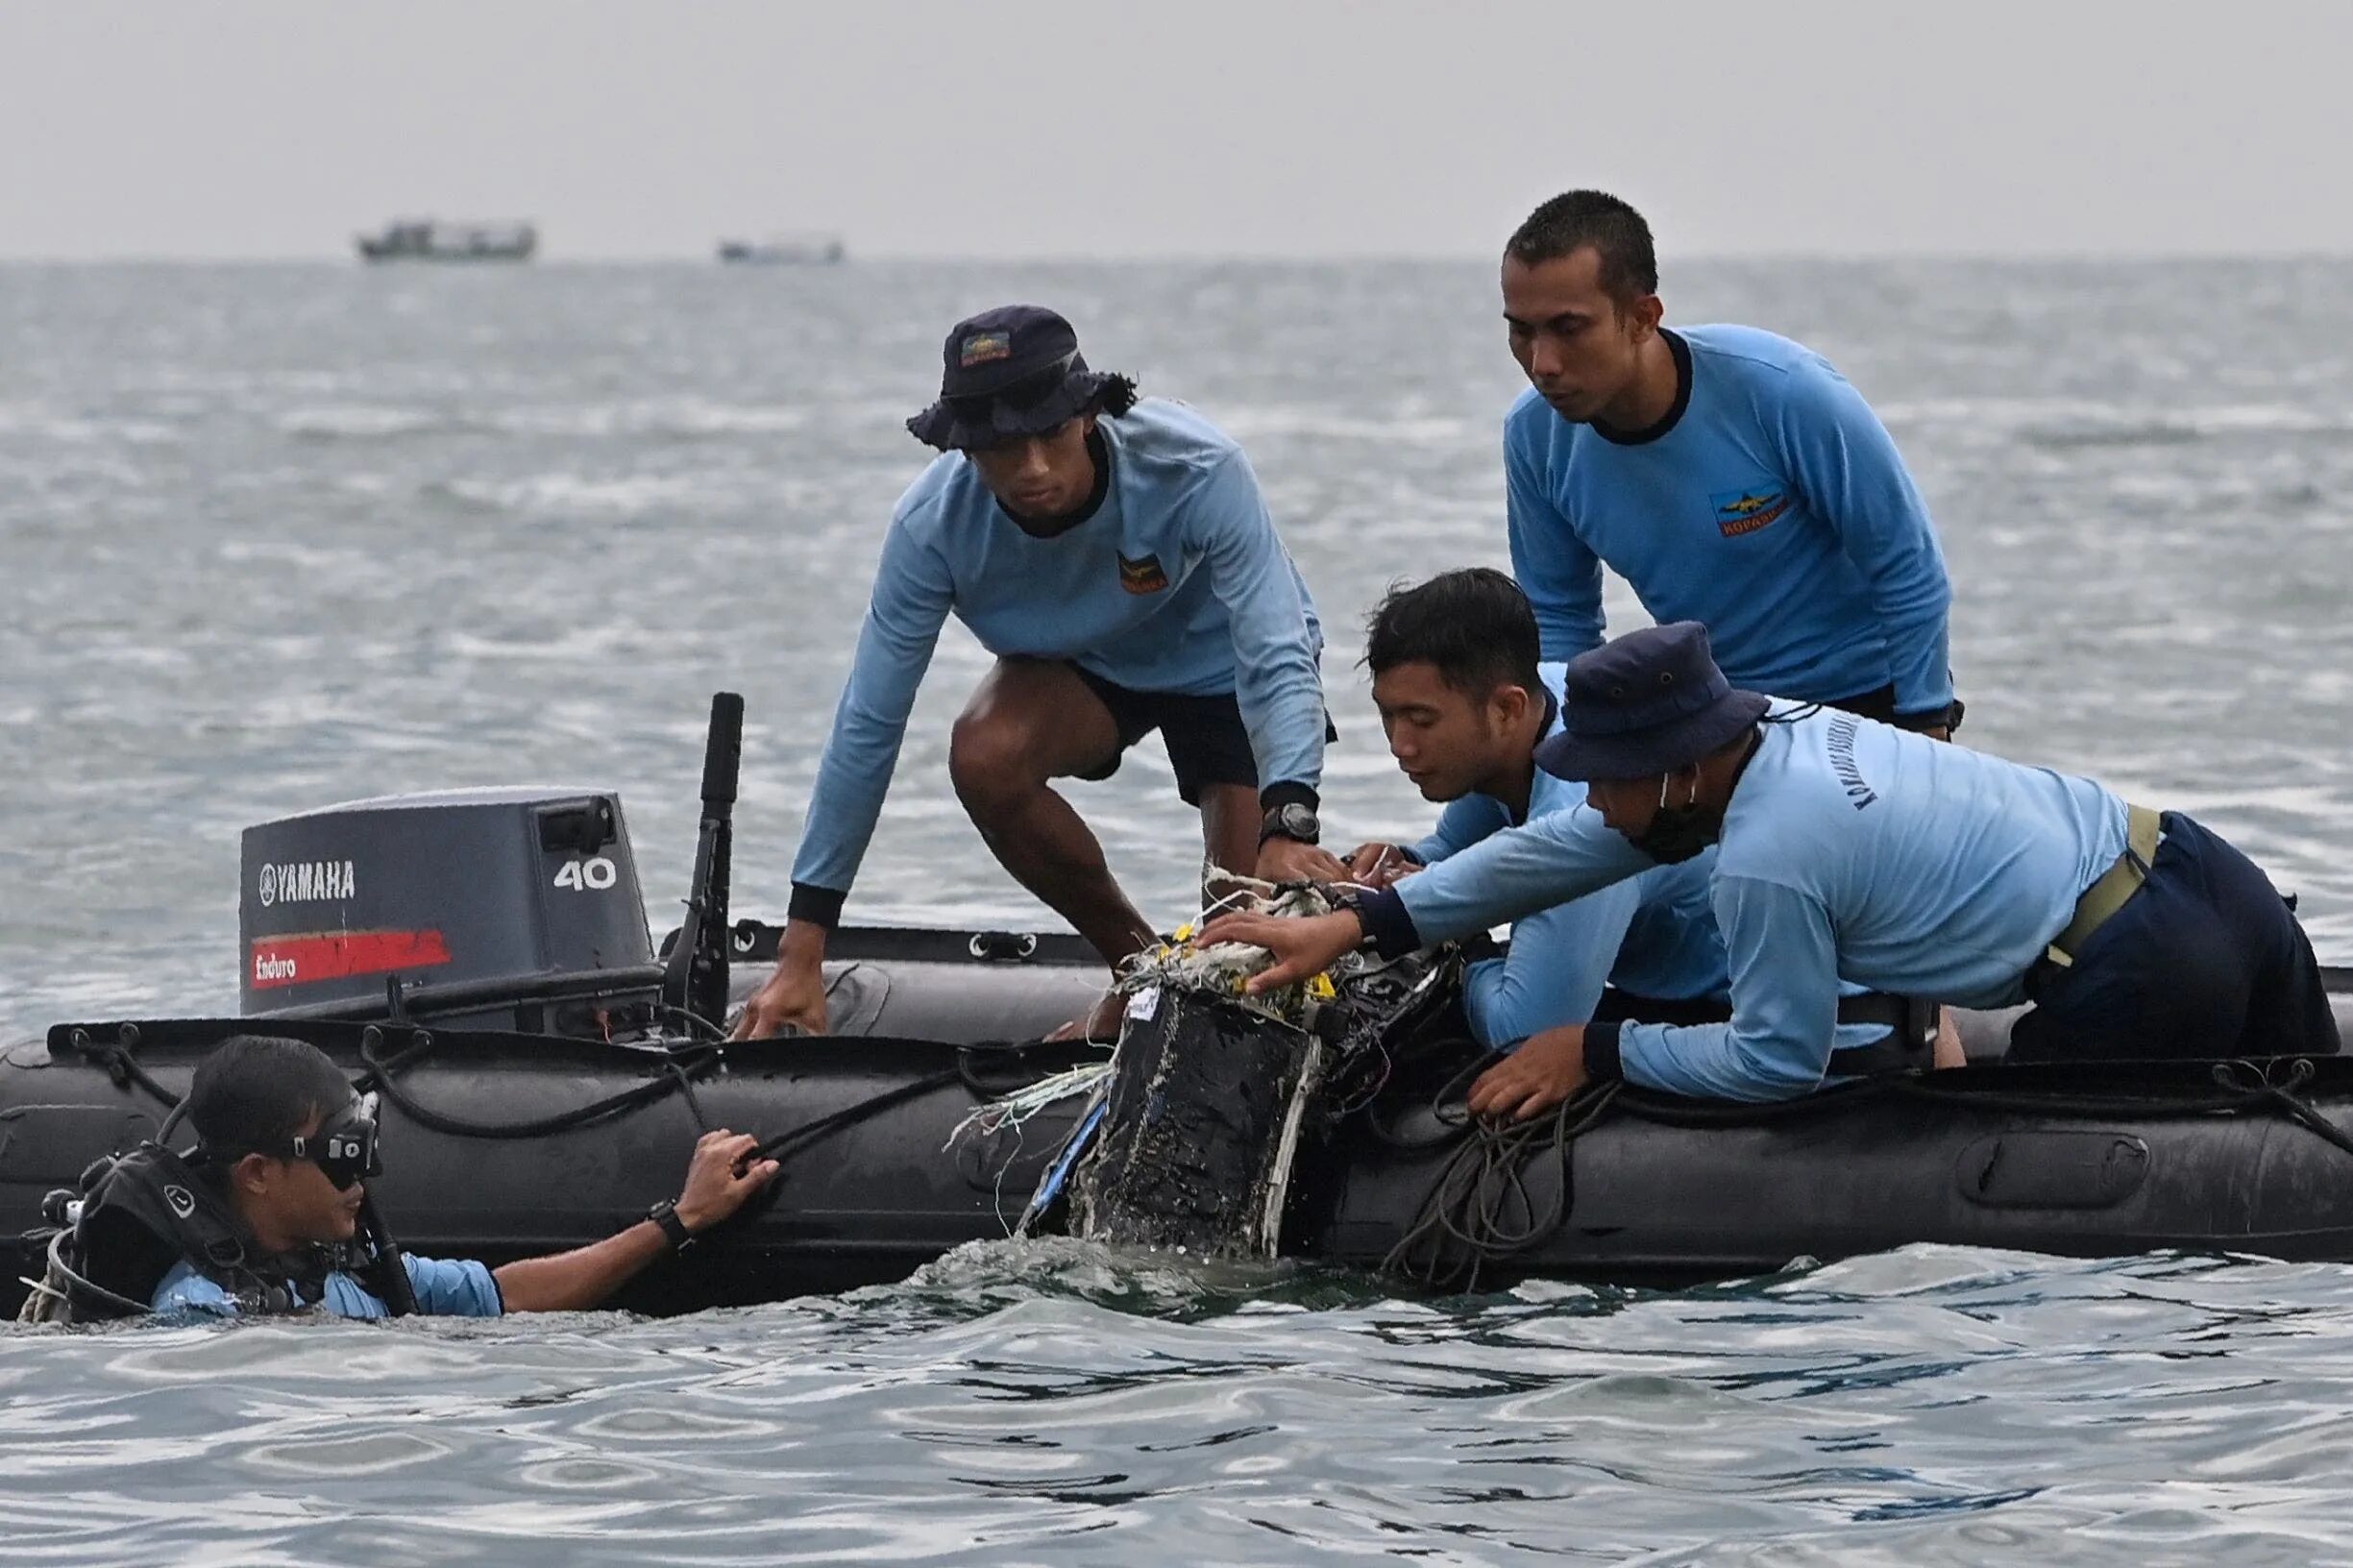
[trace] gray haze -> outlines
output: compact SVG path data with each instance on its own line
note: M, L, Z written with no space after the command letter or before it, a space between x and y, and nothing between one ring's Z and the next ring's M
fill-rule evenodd
M1571 184L1613 187L1647 209L1671 254L2237 254L2353 251L2345 155L2353 143L2353 5L1732 5L1413 4L1235 0L1172 4L586 4L564 0L145 5L76 0L0 9L0 257L316 257L345 252L350 232L402 213L537 219L553 257L695 256L722 233L834 228L860 253L945 256L1487 255L1533 200Z

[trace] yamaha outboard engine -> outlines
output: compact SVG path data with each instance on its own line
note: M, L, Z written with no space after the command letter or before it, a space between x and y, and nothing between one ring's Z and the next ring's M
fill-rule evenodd
M604 1036L656 1024L663 971L654 961L642 894L617 795L610 791L511 788L443 792L355 801L259 824L244 832L240 902L241 1012L248 1017L427 1019L448 1026Z

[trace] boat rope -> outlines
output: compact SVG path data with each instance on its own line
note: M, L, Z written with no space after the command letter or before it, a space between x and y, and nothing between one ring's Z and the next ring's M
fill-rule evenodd
M592 1126L653 1103L681 1089L689 1090L690 1108L703 1126L699 1105L691 1099L692 1075L716 1069L722 1064L722 1053L705 1045L671 1055L663 1063L658 1075L620 1092L580 1107L540 1117L505 1122L473 1122L425 1106L398 1083L396 1066L378 1054L381 1032L372 1028L361 1032L360 1055L380 1093L418 1125L450 1137L488 1139L542 1138ZM413 1058L429 1046L430 1035L420 1029L412 1039L417 1049L403 1055Z
M1379 1267L1428 1288L1476 1290L1481 1273L1539 1243L1559 1229L1573 1208L1572 1148L1576 1139L1614 1114L1667 1126L1700 1129L1760 1126L1827 1115L1869 1099L1897 1098L1987 1111L2089 1118L2179 1119L2214 1115L2278 1115L2350 1156L2353 1138L2303 1096L2319 1072L2311 1059L2229 1060L2209 1065L2215 1093L2058 1094L1938 1084L1934 1073L1903 1073L1851 1083L1788 1101L1760 1104L1713 1103L1648 1092L1616 1082L1587 1087L1544 1116L1501 1126L1472 1118L1458 1102L1468 1079L1491 1064L1481 1055L1440 1087L1428 1107L1441 1130L1436 1137L1409 1139L1370 1114L1365 1125L1377 1141L1404 1153L1425 1153L1458 1143L1401 1238ZM1558 1172L1550 1197L1539 1199L1531 1189L1529 1175L1542 1160Z
M725 1052L719 1042L703 1041L667 1055L650 1079L589 1104L540 1117L500 1122L469 1120L427 1106L398 1081L402 1071L439 1047L431 1031L415 1029L399 1051L383 1053L384 1032L372 1025L360 1034L360 1056L366 1069L355 1082L355 1092L374 1089L416 1124L448 1137L480 1139L536 1139L594 1126L654 1104L675 1092L683 1098L698 1128L707 1132L712 1125L697 1092L697 1081L723 1066ZM1042 1041L959 1045L956 1066L890 1089L768 1139L748 1159L779 1158L909 1099L960 1083L977 1098L988 1099L1036 1079L993 1083L981 1077L975 1064L988 1059L1018 1062ZM103 1041L76 1029L68 1044L102 1069L118 1088L138 1087L168 1109L156 1139L165 1139L184 1112L183 1098L152 1075L133 1055L140 1038L135 1024L124 1024L115 1040Z
M2256 1072L2263 1087L2257 1091L2264 1103L2347 1154L2353 1154L2353 1138L2295 1092L2316 1078L2317 1070L2311 1059L2297 1058L2290 1063L2287 1084L2273 1083L2267 1072L2250 1063L2221 1063L2215 1066L2217 1082L2227 1082L2226 1074L2240 1067Z
M851 1126L899 1103L961 1083L965 1069L960 1066L903 1083L764 1140L745 1158L745 1163L765 1159L784 1161L825 1135Z
M1399 1240L1383 1259L1380 1269L1430 1287L1476 1291L1482 1269L1532 1247L1553 1234L1565 1219L1573 1204L1572 1144L1605 1117L1624 1086L1614 1081L1593 1086L1563 1100L1550 1115L1501 1126L1461 1115L1462 1142L1447 1163ZM1529 1174L1537 1160L1549 1157L1558 1176L1550 1197L1539 1199L1530 1188Z
M121 1024L115 1041L99 1042L81 1028L74 1029L69 1036L69 1045L99 1066L118 1089L126 1089L135 1084L161 1101L170 1110L177 1111L182 1099L146 1071L132 1053L140 1037L136 1024Z

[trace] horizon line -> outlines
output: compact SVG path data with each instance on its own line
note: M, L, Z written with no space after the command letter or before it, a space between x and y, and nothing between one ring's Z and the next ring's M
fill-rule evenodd
M1238 251L969 253L929 254L903 250L849 251L840 262L800 262L749 266L750 271L818 271L859 264L994 265L1117 264L1224 265L1326 265L1345 263L1446 265L1494 262L1496 256L1487 252L1259 252ZM2216 250L1803 250L1693 251L1661 256L1662 265L1764 262L1889 263L1917 262L2150 264L2188 262L2353 260L2353 247ZM414 264L497 271L527 270L533 267L723 265L711 251L697 252L587 252L535 256L524 261L445 262L368 262L346 252L223 253L97 252L93 253L0 252L0 267L102 265L195 266L254 266L328 265L404 270Z

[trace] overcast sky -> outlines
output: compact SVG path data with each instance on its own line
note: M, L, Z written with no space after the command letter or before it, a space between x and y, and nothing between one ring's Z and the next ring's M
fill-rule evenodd
M1279 0L952 0L948 3L523 0L323 0L201 4L14 0L0 4L0 257L320 257L347 254L350 233L400 214L536 219L551 257L700 256L720 233L838 229L858 253L921 256L1487 256L1536 199L1574 184L1611 187L1646 210L1671 255L2353 253L2353 2L2188 6L2083 0L1844 5Z

